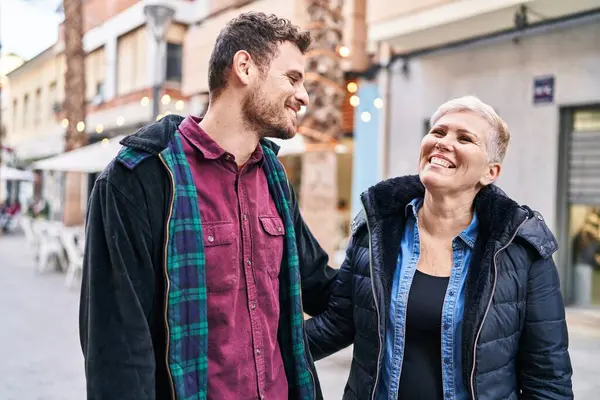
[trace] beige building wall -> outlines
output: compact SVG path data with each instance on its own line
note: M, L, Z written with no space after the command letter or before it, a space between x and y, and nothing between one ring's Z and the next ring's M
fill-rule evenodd
M208 61L218 34L228 21L243 12L252 11L271 13L287 18L298 24L303 22L303 11L298 8L298 3L305 3L301 1L259 0L238 8L227 9L213 17L205 19L201 24L191 26L185 39L183 61L183 76L182 89L185 95L189 95L208 92ZM209 10L215 11L223 9L223 5L212 2ZM230 4L236 2L229 0Z
M405 16L444 5L450 3L456 2L458 0L421 0L417 1L411 0L398 0L394 1L374 0L367 0L368 5L367 22L369 24L377 23L396 18L401 16Z
M7 128L7 142L9 146L14 146L38 136L54 131L58 123L54 107L64 99L64 75L65 65L63 56L55 56L52 47L29 62L8 75L8 79L10 86L10 97L6 113L2 118Z
M212 0L208 8L208 14L200 24L190 26L185 39L183 62L183 82L182 89L185 95L191 95L208 92L208 60L213 48L217 35L227 22L241 13L249 11L256 11L275 14L281 17L288 18L294 23L303 27L307 25L308 15L306 8L306 1L302 0L283 1L279 0L262 0L240 3L248 3L240 7L234 7L241 2L234 0L220 1ZM343 15L346 20L344 33L346 46L350 48L352 54L344 64L344 69L362 70L367 67L367 58L364 50L366 45L366 26L365 19L367 0L352 0L344 2Z

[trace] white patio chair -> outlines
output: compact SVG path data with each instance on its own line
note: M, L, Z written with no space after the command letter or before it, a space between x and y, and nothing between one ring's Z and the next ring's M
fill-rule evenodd
M83 267L83 252L79 244L80 244L83 239L83 229L75 227L77 228L63 228L61 234L61 242L66 253L67 261L65 285L70 288L73 284L76 278L79 278Z
M20 224L23 231L25 235L27 243L35 249L37 246L37 242L38 240L33 229L33 222L31 218L27 216L23 215L20 219Z
M60 236L61 228L62 224L60 223L38 220L34 226L35 226L39 235L38 258L38 270L41 272L46 271L53 260L55 263L54 267L58 270L62 270L66 264L63 247L61 243Z

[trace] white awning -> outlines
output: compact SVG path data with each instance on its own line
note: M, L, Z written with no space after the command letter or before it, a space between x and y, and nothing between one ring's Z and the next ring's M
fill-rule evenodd
M280 148L278 155L278 157L293 155L297 155L302 154L306 152L306 146L304 136L300 134L296 134L293 138L284 140L283 139L269 138L266 139L276 143Z
M115 158L122 146L119 142L125 137L123 136L118 136L106 141L100 142L89 145L45 159L39 161L32 164L31 168L35 170L49 170L54 171L94 173L103 171L110 162Z
M119 142L125 137L119 136L104 142L99 142L52 157L35 162L30 166L34 170L68 171L77 172L93 173L103 171L113 158L115 158L122 146ZM297 134L294 138L285 140L268 138L281 147L278 157L304 153L306 149L303 135Z
M4 180L27 181L33 181L33 174L31 171L21 170L5 166L0 166L0 180Z

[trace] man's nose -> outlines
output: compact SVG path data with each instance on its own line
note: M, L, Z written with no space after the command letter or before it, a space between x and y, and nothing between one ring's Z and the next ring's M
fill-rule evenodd
M309 102L309 96L304 85L301 85L295 96L297 101L302 105L304 106L308 106Z

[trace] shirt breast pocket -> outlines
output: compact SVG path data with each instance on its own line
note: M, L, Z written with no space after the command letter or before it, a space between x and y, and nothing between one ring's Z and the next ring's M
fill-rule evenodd
M234 239L234 226L233 222L215 221L217 222L203 222L203 238L206 260L206 283L208 292L223 292L234 288L238 280L238 275L235 260L237 252Z
M285 244L284 238L285 232L283 222L279 216L260 216L259 219L262 227L265 233L263 236L263 245L260 250L263 260L263 265L267 265L267 272L272 279L277 279L279 275L280 271L283 253L283 248Z

